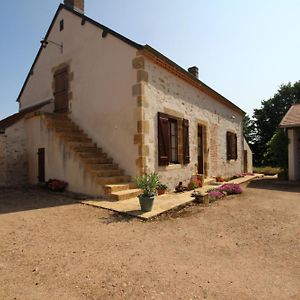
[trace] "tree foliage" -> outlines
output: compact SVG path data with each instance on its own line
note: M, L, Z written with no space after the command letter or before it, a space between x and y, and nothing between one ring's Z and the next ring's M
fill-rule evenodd
M286 132L282 129L278 129L270 140L267 144L267 151L265 154L265 160L269 162L269 164L274 165L281 168L285 170L287 170L288 166L288 138Z
M298 81L293 84L290 83L281 85L280 87L273 97L267 100L262 100L260 108L254 110L253 118L248 123L249 125L246 131L248 135L250 144L252 144L252 148L254 153L254 165L270 164L274 165L274 159L270 157L270 152L267 156L268 147L268 143L272 138L276 132L277 129L280 122L292 104L300 103L300 81ZM275 141L279 141L276 138Z

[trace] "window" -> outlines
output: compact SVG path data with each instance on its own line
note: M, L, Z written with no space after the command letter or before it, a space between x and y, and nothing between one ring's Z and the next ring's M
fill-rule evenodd
M171 119L169 119L170 131L170 162L173 163L178 163L178 127L177 120Z
M226 135L227 145L227 160L235 160L238 158L237 151L237 135L234 133L228 131Z
M64 20L61 20L60 23L60 31L63 31L64 29Z
M182 144L182 160L184 164L189 164L189 150L188 127L188 120L180 120L170 116L162 113L158 113L158 151L159 165L164 166L170 164L170 163L177 164L179 163L179 138L181 138ZM179 132L178 127L179 122L182 122L182 132Z

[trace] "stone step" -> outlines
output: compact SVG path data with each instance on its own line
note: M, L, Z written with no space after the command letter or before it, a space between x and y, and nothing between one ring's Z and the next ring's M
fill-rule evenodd
M104 170L114 170L118 169L118 165L117 164L109 163L105 164L107 163L96 163L98 164L94 163L96 164L88 164L86 165L87 169L91 170L89 171Z
M139 189L127 189L129 190L117 191L119 192L114 192L109 195L110 199L114 200L115 201L122 201L133 198L137 197L143 192Z
M114 161L110 158L87 158L81 157L81 161L82 160L87 164L112 164L113 162Z
M105 159L107 158L107 154L100 151L98 152L77 152L81 158L105 158Z
M68 136L66 137L60 137L62 138L67 142L91 142L93 141L89 138L87 137L77 136L79 137L72 136Z
M80 149L81 147L85 148L83 147L96 147L96 144L92 142L75 142L69 141L68 144L70 148L75 149L73 150Z
M111 177L124 175L124 171L123 170L115 169L106 169L102 170L94 170L90 172L94 175L92 176L103 177Z
M80 138L87 138L89 137L85 134L81 132L71 131L69 131L65 132L67 131L59 133L58 134L59 136L65 138L74 138L72 137L77 138L77 137Z
M68 127L55 127L55 131L59 134L69 133L84 134L83 131L78 128Z
M85 146L74 147L73 150L78 153L103 153L101 148L98 148L94 145L90 147L88 145L87 147Z
M105 185L104 188L106 192L107 196L108 195L114 192L124 191L125 190L132 189L136 188L134 183L130 182L126 182L128 183L109 184Z
M109 184L120 183L128 182L132 179L131 178L130 176L116 176L112 177L98 177L97 179L97 183L100 185L105 185Z

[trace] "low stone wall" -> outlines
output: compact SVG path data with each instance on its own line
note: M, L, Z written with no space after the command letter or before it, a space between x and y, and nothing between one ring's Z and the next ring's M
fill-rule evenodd
M28 172L27 153L27 149L26 134L24 126L24 121L20 119L20 121L6 129L4 134L0 134L0 186L20 186L24 185L28 183Z

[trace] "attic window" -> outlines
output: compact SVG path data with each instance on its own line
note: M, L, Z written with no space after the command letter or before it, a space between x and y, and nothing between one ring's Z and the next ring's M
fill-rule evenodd
M64 20L61 20L60 23L60 31L63 31L64 29Z

